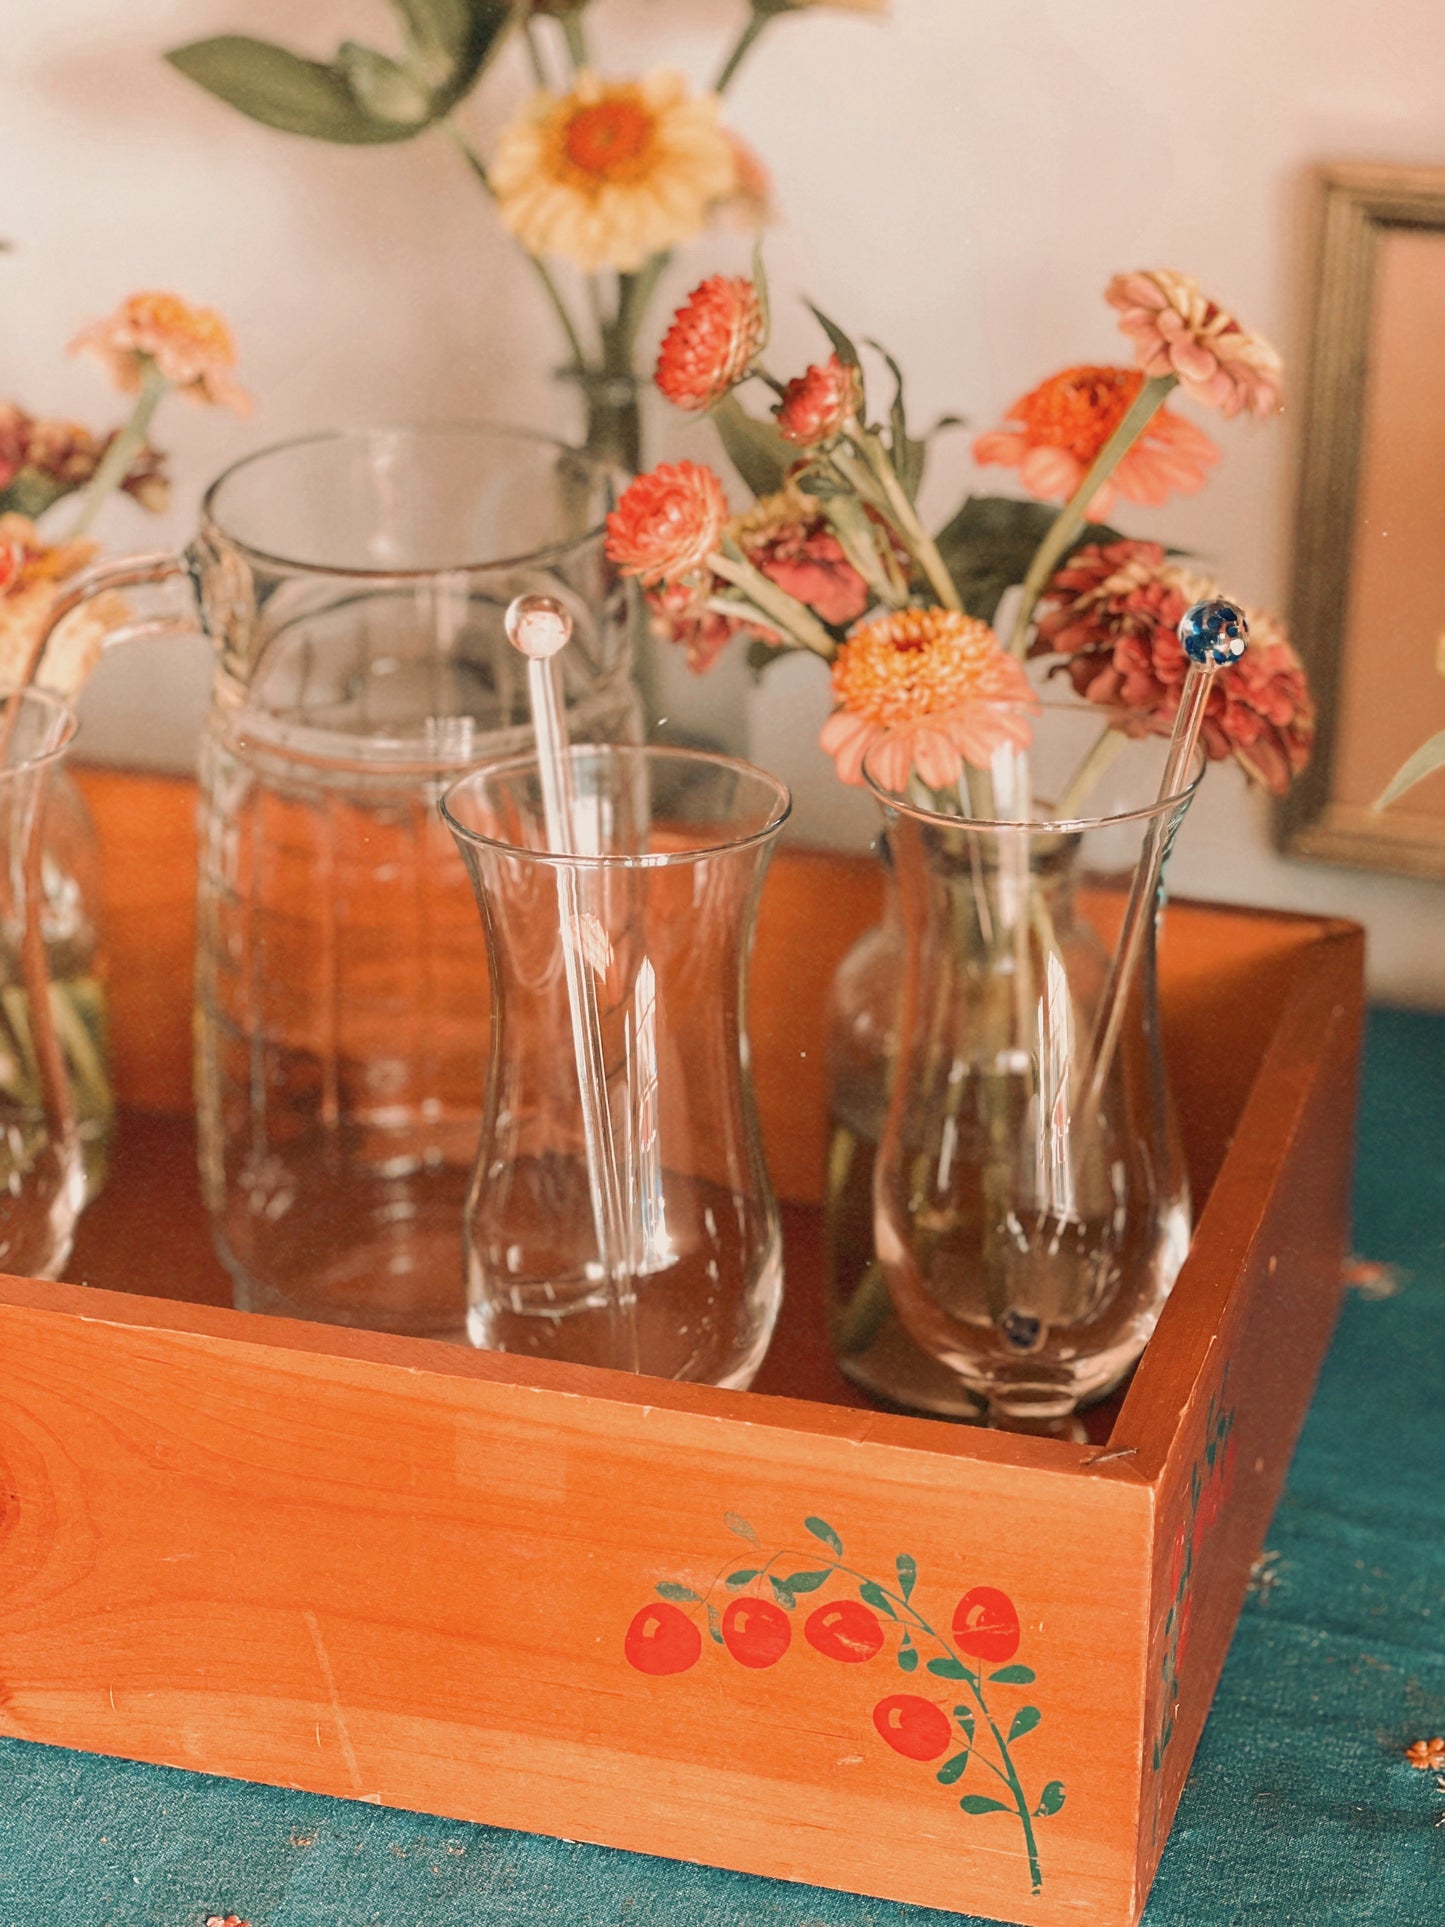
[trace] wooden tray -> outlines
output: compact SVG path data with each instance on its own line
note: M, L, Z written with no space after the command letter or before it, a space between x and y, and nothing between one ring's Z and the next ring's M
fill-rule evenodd
M788 1210L789 1320L758 1391L742 1395L233 1313L203 1235L188 1152L190 787L98 774L85 782L107 836L117 1071L127 1112L113 1186L85 1223L75 1262L91 1286L0 1280L0 1730L17 1736L609 1844L1021 1922L1133 1927L1145 1898L1334 1318L1347 1221L1363 940L1343 922L1174 905L1163 959L1167 1039L1200 1215L1189 1259L1133 1382L1089 1446L1024 1440L859 1407L821 1342L816 1223L823 1136L822 995L836 960L877 912L876 878L856 860L785 852L768 886L754 972L753 1035L770 1161Z

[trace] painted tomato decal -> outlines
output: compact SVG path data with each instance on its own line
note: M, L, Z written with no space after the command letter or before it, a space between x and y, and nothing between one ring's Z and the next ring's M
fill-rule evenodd
M855 1601L841 1600L819 1606L809 1616L805 1624L805 1636L809 1644L826 1657L848 1663L860 1663L874 1658L884 1645L884 1634L880 1621L870 1609Z
M952 1622L953 1633L961 1650L989 1664L1000 1664L1012 1658L1020 1644L1020 1624L1016 1610L1009 1596L993 1587L976 1586L963 1596L955 1610Z
M624 1651L628 1663L639 1672L654 1676L667 1676L685 1671L699 1660L702 1645L701 1634L696 1624L674 1604L659 1602L645 1605L634 1617L625 1636Z
M917 1695L897 1694L881 1700L874 1709L873 1720L879 1734L895 1752L916 1761L931 1761L942 1755L949 1747L952 1737L952 1728L949 1718L939 1706Z
M791 1626L787 1613L770 1601L742 1597L730 1603L723 1613L721 1627L723 1642L733 1658L746 1667L760 1669L774 1665L787 1651L791 1637Z

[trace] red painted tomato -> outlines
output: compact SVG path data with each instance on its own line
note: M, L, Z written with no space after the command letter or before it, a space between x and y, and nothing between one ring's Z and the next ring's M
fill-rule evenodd
M960 1601L953 1614L952 1629L961 1650L989 1664L1000 1664L1012 1658L1020 1644L1020 1625L1016 1609L1008 1596L997 1588L978 1586L969 1590Z
M702 1642L699 1627L675 1605L658 1601L645 1606L634 1616L625 1638L624 1652L628 1663L639 1672L654 1676L666 1676L687 1670L699 1659Z
M884 1636L880 1621L870 1609L855 1601L843 1600L821 1605L811 1613L805 1624L805 1637L814 1648L828 1658L849 1663L861 1663L874 1657L882 1648Z
M952 1727L947 1714L935 1704L917 1695L899 1694L882 1699L874 1709L873 1720L878 1733L896 1752L910 1759L925 1761L936 1759L948 1749L952 1736Z
M739 1663L750 1668L761 1669L775 1664L787 1650L791 1639L791 1628L787 1612L770 1601L741 1597L731 1602L722 1616L722 1633L725 1647Z

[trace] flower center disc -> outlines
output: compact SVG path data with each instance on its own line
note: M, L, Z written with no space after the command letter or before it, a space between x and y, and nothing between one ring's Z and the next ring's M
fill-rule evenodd
M631 99L611 98L582 107L568 121L565 136L565 149L569 160L581 171L601 181L627 180L637 173L649 150L655 127L654 117Z
M1106 367L1076 367L1051 378L1020 401L1011 412L1011 418L1021 422L1034 443L1065 449L1085 464L1093 461L1121 420L1142 386L1142 377L1137 371Z

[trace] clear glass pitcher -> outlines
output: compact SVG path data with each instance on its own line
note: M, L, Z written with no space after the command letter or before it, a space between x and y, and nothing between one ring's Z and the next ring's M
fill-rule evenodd
M570 788L581 856L557 856L548 846L538 762L528 757L472 773L447 793L443 807L471 870L486 932L496 1017L485 1123L467 1214L469 1336L480 1346L742 1388L760 1367L782 1300L781 1224L762 1155L746 1041L745 975L758 897L770 852L790 806L784 785L736 760L695 751L606 747L571 750ZM584 1004L590 1050L575 1030Z
M632 679L631 598L603 553L613 473L573 451L522 431L461 425L357 430L309 437L242 459L208 490L197 535L182 555L144 557L92 570L55 614L95 591L185 577L215 652L214 694L201 746L196 1078L202 1183L218 1247L243 1308L392 1330L461 1337L464 1320L461 1221L483 1102L487 1040L486 963L464 868L435 808L442 788L477 763L530 743L525 664L504 639L503 611L519 593L555 595L571 610L576 632L563 669L570 731L578 741L636 740L642 715ZM195 628L191 609L132 624L111 639Z
M47 791L77 728L73 713L61 699L35 689L0 696L0 1272L54 1278L66 1262L86 1188L82 1146L66 1062L55 1018L73 961L53 939L43 872Z

